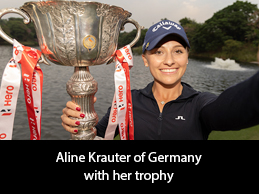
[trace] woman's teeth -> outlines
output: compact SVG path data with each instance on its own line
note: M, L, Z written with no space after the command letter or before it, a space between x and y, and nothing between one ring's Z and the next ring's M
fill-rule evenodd
M172 73L176 71L178 69L161 69L162 72L168 73Z

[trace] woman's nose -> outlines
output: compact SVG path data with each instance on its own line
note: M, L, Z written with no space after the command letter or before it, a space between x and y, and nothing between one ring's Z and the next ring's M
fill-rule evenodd
M174 63L174 58L172 54L170 53L168 53L168 55L167 53L164 61L164 64L170 66L171 67L175 62Z

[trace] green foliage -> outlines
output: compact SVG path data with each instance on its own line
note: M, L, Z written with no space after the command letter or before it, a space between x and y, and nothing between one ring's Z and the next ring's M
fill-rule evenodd
M196 33L197 35L198 28L199 30L201 26L202 25L198 23L194 20L189 19L191 18L186 18L186 17L180 20L181 27L182 25L186 33L192 48L194 47L194 40Z
M134 55L142 55L142 46L138 46L140 47L136 47L132 48L132 51Z
M25 45L37 45L37 39L36 34L33 23L26 25L23 23L23 19L19 18L9 18L9 20L0 20L0 24L2 27L2 28L6 34L22 43L28 43ZM1 38L0 39L0 44L9 44Z
M179 21L181 25L182 26L186 27L189 26L193 26L197 25L197 22L196 21L186 17L184 18Z
M225 40L224 45L222 49L224 53L225 52L229 57L230 58L232 58L235 54L236 53L242 48L243 44L242 42L231 39L230 39L226 41Z
M169 20L166 18L162 18L161 21L165 20Z
M245 129L238 131L224 131L226 132L218 131L213 131L210 135L208 140L259 140L259 126L255 126L247 129Z
M250 17L249 20L248 25L251 29L246 35L247 40L251 42L253 42L254 45L259 45L259 10L255 11Z
M10 35L10 30L7 26L7 24L6 26L7 20L0 20L0 25L5 32L9 35ZM1 38L0 39L0 45L5 44L7 43Z
M249 25L249 21L251 21L251 16L258 10L257 5L246 2L241 1L237 1L233 4L215 13L212 18L208 19L205 23L200 25L196 25L195 33L191 39L191 45L193 45L194 52L203 52L214 51L220 49L224 46L224 41L231 39L242 42L247 41L247 36L251 35L252 31L253 31ZM188 26L190 24L187 22Z

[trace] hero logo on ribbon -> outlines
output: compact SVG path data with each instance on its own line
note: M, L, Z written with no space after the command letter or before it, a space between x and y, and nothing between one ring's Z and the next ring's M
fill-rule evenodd
M3 102L5 102L4 106L11 106L13 91L14 91L14 87L12 86L7 86L6 90L5 101Z
M115 99L113 106L113 108L111 118L111 122L113 123L117 123L117 106L116 101Z
M122 54L124 57L124 58L128 64L129 69L131 69L133 66L133 56L132 51L129 45L127 46L126 46L119 50Z
M24 92L26 93L25 98L26 96L26 100L28 104L31 104L31 94L29 86L30 82L31 84L30 80L30 76L29 75L25 73L26 74L23 74L25 88L23 89L25 89ZM28 83L25 83L26 82Z
M133 59L132 54L126 45L125 47L123 47L124 50L126 54L128 59L131 60ZM130 62L128 61L127 61L128 63Z
M37 89L37 80L36 73L34 70L32 80L32 84L33 88L32 86L33 91L35 91L36 93Z
M8 107L11 106L13 96L11 95L13 95L14 87L12 86L7 86L6 91L5 99L4 103L4 107ZM2 108L1 113L4 113L0 116L11 116L12 114L11 109L3 109Z
M124 101L123 87L121 84L118 88L119 94L118 93L119 99L119 103L123 103ZM125 109L125 105L123 104L119 104L119 108L120 110L124 110Z

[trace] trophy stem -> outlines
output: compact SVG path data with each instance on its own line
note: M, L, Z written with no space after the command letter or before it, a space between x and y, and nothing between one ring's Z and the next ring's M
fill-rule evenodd
M94 108L94 96L97 91L98 87L98 85L89 71L89 67L75 67L75 69L74 73L70 79L67 83L67 91L69 95L70 95L73 102L74 102L81 107L81 112L85 113L85 118L81 119L72 118L72 119L80 121L80 125L76 128L78 129L78 133L76 134L71 134L72 138L72 140L93 140L96 136L96 131L95 126L97 125L98 121L98 116Z

